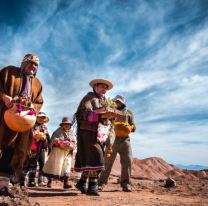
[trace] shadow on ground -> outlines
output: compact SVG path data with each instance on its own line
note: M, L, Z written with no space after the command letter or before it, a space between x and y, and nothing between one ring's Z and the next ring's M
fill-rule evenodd
M64 197L75 196L79 195L76 193L31 193L31 191L28 195L28 197L48 197L63 196L63 197L66 196Z

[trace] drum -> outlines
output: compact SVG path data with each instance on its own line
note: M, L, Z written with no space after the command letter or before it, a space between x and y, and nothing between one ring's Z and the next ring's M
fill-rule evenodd
M27 115L27 113L31 111L32 108L24 106L20 106L22 107L22 109L21 113L19 113L17 104L15 103L13 103L13 107L5 111L4 115L4 119L7 125L11 130L19 132L24 132L32 128L34 125L36 121L36 119L35 115Z
M131 127L126 125L120 124L116 124L118 125L114 125L114 129L116 136L121 137L127 137L131 131L133 129L129 128Z

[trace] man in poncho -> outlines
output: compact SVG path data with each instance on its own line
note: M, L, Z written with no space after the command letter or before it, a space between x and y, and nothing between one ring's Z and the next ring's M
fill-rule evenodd
M37 55L30 53L25 56L22 60L20 68L13 66L8 66L0 70L0 195L7 196L12 196L8 189L9 179L12 173L16 173L16 176L19 180L22 170L24 161L27 155L27 150L29 150L32 144L33 138L32 131L31 129L24 132L17 132L9 129L4 120L4 115L5 111L13 106L12 99L18 97L22 97L26 98L27 102L33 107L37 115L42 106L43 102L42 95L42 87L41 83L37 77L36 79L36 75L39 63L39 59Z
M112 153L110 157L105 157L105 170L103 171L102 172L100 177L98 181L98 189L101 190L104 188L105 184L107 184L110 173L114 162L118 152L120 156L121 168L121 186L123 189L123 191L130 192L132 191L130 184L131 169L133 160L132 153L132 151L130 141L130 136L128 135L124 137L122 137L116 136L116 138L114 144L112 148ZM136 129L134 122L134 117L132 111L126 108L125 102L125 98L121 95L117 95L114 99L117 105L117 109L123 111L123 116L117 117L115 121L115 123L117 122L128 123L132 128L131 132L134 132Z

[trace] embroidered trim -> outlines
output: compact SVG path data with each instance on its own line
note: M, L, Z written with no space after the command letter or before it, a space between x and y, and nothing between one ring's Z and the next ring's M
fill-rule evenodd
M105 167L103 166L99 166L101 167L86 167L78 168L74 168L75 171L87 171L85 170L92 171L101 170L105 170Z

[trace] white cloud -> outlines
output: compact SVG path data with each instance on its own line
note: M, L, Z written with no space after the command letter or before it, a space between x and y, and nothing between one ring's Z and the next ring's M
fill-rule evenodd
M0 49L0 65L3 67L7 65L14 65L19 66L24 55L30 52L37 52L40 57L40 66L38 72L38 76L43 84L44 110L50 118L48 125L51 134L59 124L63 116L72 117L82 97L90 90L89 83L94 78L105 78L113 82L115 86L113 90L108 92L107 96L113 97L117 94L124 94L127 100L127 104L134 113L138 130L132 137L134 156L141 158L152 156L158 156L171 163L196 164L206 164L207 160L203 153L207 146L207 124L202 120L188 120L186 115L196 115L207 114L208 97L208 75L201 72L199 64L206 64L208 53L208 23L203 23L193 31L192 25L186 23L197 16L199 9L193 7L188 17L170 21L172 13L176 8L175 3L169 2L162 6L159 1L153 5L144 1L140 4L127 2L115 3L108 1L83 5L83 1L73 1L63 9L58 9L60 1L54 1L44 7L44 12L39 11L39 7L34 10L32 18L16 31L9 25L6 30L7 37L15 36L11 41L2 42ZM183 32L177 31L177 27L185 23ZM197 142L203 142L200 144L189 144L188 141ZM133 58L128 58L128 53L132 53ZM181 122L181 117L185 118ZM169 120L174 117L174 121Z

